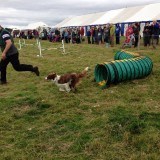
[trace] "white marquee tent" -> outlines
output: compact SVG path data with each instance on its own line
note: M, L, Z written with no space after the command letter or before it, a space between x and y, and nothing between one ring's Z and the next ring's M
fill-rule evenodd
M110 23L122 23L139 22L143 22L156 20L160 20L160 3L154 3L156 4L152 4L134 7L125 8L114 10L104 12L89 14L80 16L76 16L71 18L68 18L61 22L55 26L54 27L62 28L63 27L68 27L73 26L71 27L81 26L100 25Z
M104 13L106 14L104 14L98 19L97 19L91 23L91 25L95 25L96 24L97 25L98 24L102 25L100 24L107 24L107 23L112 21L112 19L120 14L124 9L120 9L116 10L112 10L107 12Z
M35 23L31 23L26 26L26 29L37 29L39 27L44 27L45 28L50 27L48 25L43 22L37 22Z
M138 22L145 21L153 21L156 17L159 13L160 15L160 3L158 4L154 4L148 5L142 8L141 9L141 10L133 15L125 21L123 22L129 22L140 21ZM157 20L160 20L160 16L159 19Z

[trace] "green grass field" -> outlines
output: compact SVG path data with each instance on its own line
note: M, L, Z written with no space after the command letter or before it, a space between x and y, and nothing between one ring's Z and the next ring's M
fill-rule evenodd
M0 159L5 160L160 160L160 65L160 45L156 50L144 48L142 44L139 49L131 48L127 50L149 56L152 60L154 65L152 73L147 77L143 79L129 81L120 83L103 90L94 81L94 69L96 64L113 60L115 52L120 49L120 44L112 48L106 48L102 45L85 44L65 44L67 54L63 55L60 50L46 50L42 51L43 57L37 57L38 51L37 46L29 46L23 47L20 51L20 59L21 63L33 64L38 66L40 70L40 77L35 76L32 72L16 72L9 63L7 71L8 85L0 85ZM78 87L78 91L74 93L59 92L58 88L51 82L44 79L46 75L53 71L62 74L69 72L81 72L86 66L90 67L87 77L84 78ZM47 41L42 41L42 47L45 48L60 46L60 44L51 43ZM27 40L26 43L36 43L36 40Z

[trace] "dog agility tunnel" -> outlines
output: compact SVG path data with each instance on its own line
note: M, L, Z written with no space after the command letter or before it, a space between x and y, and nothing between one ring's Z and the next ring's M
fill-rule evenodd
M114 60L120 60L133 58L141 56L137 53L128 52L121 50L123 51L119 51L115 53Z
M149 75L151 73L153 66L152 60L149 57L145 56L140 56L137 54L132 53L123 51L117 51L114 57L115 60L110 62L105 62L101 64L97 64L94 71L94 76L97 83L103 88L107 87L108 86L113 83L115 84L119 82L127 80L131 80L145 77Z

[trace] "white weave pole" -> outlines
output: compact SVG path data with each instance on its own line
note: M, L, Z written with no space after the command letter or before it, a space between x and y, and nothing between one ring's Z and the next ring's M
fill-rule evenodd
M22 47L21 44L21 40L19 38L19 49L20 51Z
M37 56L38 57L44 57L42 55L42 51L45 50L59 49L63 49L62 50L63 53L61 54L66 54L65 50L64 41L63 39L62 42L62 46L57 48L53 48L43 49L42 48L40 41L37 41L38 45L39 53Z
M36 44L39 45L39 40L40 39L36 38Z
M64 40L62 40L62 48L63 52L62 50L63 54L66 54L64 44Z
M138 52L140 48L140 34L139 32L138 39Z
M42 55L42 50L40 40L38 43L39 55L36 56L40 57L44 57Z

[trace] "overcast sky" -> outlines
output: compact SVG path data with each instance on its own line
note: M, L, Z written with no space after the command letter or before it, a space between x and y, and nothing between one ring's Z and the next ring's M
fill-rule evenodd
M0 5L0 24L5 27L16 26L26 26L30 23L33 23L41 21L45 23L50 26L53 26L57 24L63 20L68 17L74 17L72 16L82 15L90 13L102 12L115 9L129 7L133 6L144 5L154 3L160 3L160 0L118 0L114 1L110 0L0 0L1 4Z

